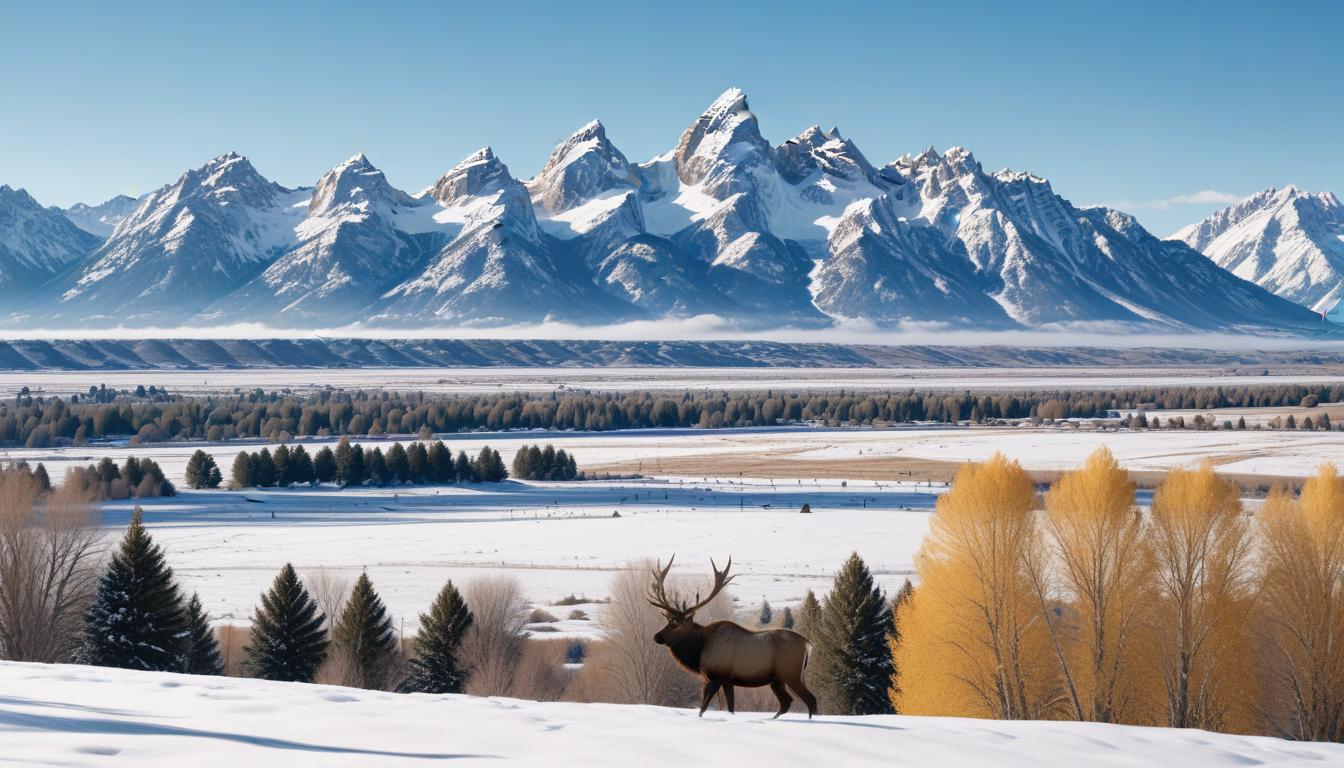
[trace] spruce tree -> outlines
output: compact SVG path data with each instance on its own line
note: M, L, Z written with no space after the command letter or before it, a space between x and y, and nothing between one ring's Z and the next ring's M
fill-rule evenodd
M795 630L811 639L816 632L819 625L821 613L821 606L813 591L809 589L799 607L796 617L797 626Z
M303 585L291 564L286 564L277 576L268 592L262 595L261 602L254 615L251 633L246 649L247 669L252 676L264 679L292 682L311 682L316 671L327 656L328 634L324 626L325 618Z
M454 479L454 466L452 454L446 447L442 441L435 441L427 451L428 466L428 473L432 482L438 484L452 483Z
M783 610L781 624L782 628L792 630L795 626L795 621L793 612L790 607L786 606Z
M48 472L43 463L39 462L33 471L33 476L37 482L40 488L43 492L51 490L51 482Z
M458 658L458 650L474 618L463 596L449 580L443 587L431 606L429 613L420 615L420 629L414 643L414 656L408 663L408 675L398 688L401 692L440 693L460 693L465 682L466 672Z
M218 487L221 479L218 467L214 459L205 451L198 449L191 456L185 469L185 479L188 487L193 489L212 488Z
M273 458L274 478L275 485L279 487L287 487L293 482L292 471L292 453L287 445L282 444L276 448Z
M240 489L254 487L255 483L252 476L252 463L251 458L246 451L240 451L235 458L231 470L231 486L236 489Z
M456 482L475 482L476 480L473 463L464 451L459 451L454 466L454 473Z
M316 482L323 483L335 482L337 478L337 467L333 451L329 446L325 446L318 450L313 459L313 476Z
M367 454L366 470L365 474L368 480L375 486L383 486L389 482L390 476L384 455L380 448L375 448Z
M362 466L359 471L359 480L351 480L353 472L351 467L352 461L353 447L348 437L341 437L334 452L334 467L333 480L340 485L349 485L362 480Z
M410 482L409 460L407 450L399 442L393 444L385 454L385 458L389 479L394 482L401 483Z
M187 631L184 640L181 657L181 671L189 674L208 675L221 675L225 672L217 640L197 594L193 593L187 604L186 611Z
M296 484L311 484L315 478L314 462L303 445L297 445L291 452L289 461L290 465L289 480Z
M429 478L430 465L427 451L422 442L414 442L407 451L408 467L408 482L419 484L427 482Z
M875 586L871 572L855 552L842 566L811 630L810 638L814 646L809 681L816 683L818 696L832 713L861 715L890 713L892 709L889 692L892 682L893 662L887 640L893 628L890 608L881 591Z
M769 626L773 619L773 611L768 601L763 599L763 601L759 612L758 619L760 626Z
M259 452L253 455L253 481L257 487L265 488L274 486L276 482L276 466L269 449L263 447Z
M135 507L129 527L100 580L94 602L86 616L82 657L86 662L93 665L157 671L176 671L179 667L179 656L187 626L182 599L161 548L153 542L142 521L142 509Z
M386 689L399 657L399 644L383 602L374 589L366 573L361 573L347 601L333 632L333 645L342 655L347 665L344 683L355 687L375 689Z

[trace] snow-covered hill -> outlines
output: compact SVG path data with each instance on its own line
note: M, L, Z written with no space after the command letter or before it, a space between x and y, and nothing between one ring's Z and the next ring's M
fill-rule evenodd
M1220 266L1285 298L1320 312L1330 312L1344 297L1344 205L1330 192L1312 193L1288 186L1281 189L1270 188L1180 230L1172 236L1206 255Z
M17 765L102 766L116 763L140 767L341 766L517 765L550 768L569 765L675 767L694 765L994 767L999 768L1073 768L1078 765L1193 768L1323 766L1344 764L1344 745L1292 742L1272 738L1223 735L1200 731L1056 722L1013 722L889 716L807 718L795 712L773 721L764 713L725 714L714 709L697 719L694 711L646 706L532 702L508 699L378 693L345 688L59 665L16 664L0 662L0 722L4 759Z
M142 199L124 219L114 210L124 199L66 214L92 230L117 220L106 244L28 298L8 321L67 326L114 320L125 325L257 322L288 328L367 323L389 326L500 325L556 320L585 324L716 315L745 328L820 327L851 319L885 327L1152 329L1316 333L1326 328L1313 313L1219 269L1183 243L1158 240L1123 212L1075 208L1040 177L1007 171L988 173L967 149L930 150L878 167L836 128L814 126L776 146L766 140L742 90L728 89L685 129L673 149L644 163L631 163L595 120L559 144L537 176L521 181L488 146L465 159L416 196L398 190L361 154L325 174L313 188L287 189L263 178L243 156L228 153Z

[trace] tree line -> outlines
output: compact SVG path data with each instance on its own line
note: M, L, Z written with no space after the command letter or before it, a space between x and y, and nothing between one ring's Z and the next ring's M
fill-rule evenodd
M1058 719L1165 726L1332 741L1344 740L1344 484L1334 467L1324 467L1295 495L1279 487L1252 516L1242 505L1238 488L1210 468L1172 470L1155 492L1149 511L1136 507L1133 481L1104 448L1091 456L1082 468L1065 474L1041 497L1022 466L1001 456L965 468L937 503L929 534L915 561L919 584L896 614L901 633L891 642L899 684L892 687L892 704L901 713L1017 719Z
M384 486L395 484L433 484L501 482L510 476L498 451L485 445L474 458L460 450L454 460L451 450L441 441L411 443L409 449L398 442L392 444L385 453L380 445L368 450L360 444L351 442L347 436L342 438L334 449L325 445L311 456L303 445L279 445L273 453L267 447L253 452L242 451L235 457L230 474L230 486L234 488L267 487L284 487L303 484L334 483L342 487L367 485ZM192 488L216 488L219 483L209 484L216 471L214 459L199 449L189 462L187 470L189 486L195 478L200 484Z
M176 395L149 402L124 398L107 403L24 396L0 403L0 446L36 448L129 436L135 444L172 440L220 441L237 438L261 438L278 441L300 436L414 434L426 440L434 434L489 430L534 429L600 431L637 428L720 428L812 423L834 426L930 422L941 423L1100 418L1119 410L1213 410L1232 407L1307 406L1344 400L1344 384L1277 384L1236 386L1161 386L1140 388L979 393L911 389L901 392L617 392L514 393L477 395L326 390L307 395L259 391L228 396L190 397Z
M105 457L95 464L72 467L66 470L65 483L78 493L97 501L117 499L168 497L176 495L176 487L166 477L159 465L151 459L128 456L119 468L111 457ZM42 462L33 466L25 461L17 461L8 466L5 471L27 475L42 491L50 491L52 484L48 471Z

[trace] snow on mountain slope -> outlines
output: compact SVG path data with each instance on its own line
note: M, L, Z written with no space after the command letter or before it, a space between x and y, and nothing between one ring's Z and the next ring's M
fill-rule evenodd
M85 257L99 245L101 239L78 228L61 213L42 207L24 190L0 184L0 297L15 299L21 298L72 264Z
M422 267L431 254L449 239L456 227L449 221L411 233L398 229L399 219L412 217L433 206L433 200L413 198L389 185L383 173L372 165L363 154L355 155L320 178L306 207L306 217L293 229L297 244L274 261L265 271L204 313L208 319L267 320L282 325L353 322L362 318L361 311L409 273Z
M471 155L414 198L396 189L361 154L330 171L313 190L288 190L262 178L245 159L230 153L143 199L92 255L55 274L41 292L26 288L8 323L65 326L110 319L129 325L255 321L290 327L368 323L403 326L508 324L554 320L586 324L713 314L746 328L815 327L852 319L879 326L1258 332L1307 334L1339 332L1306 310L1226 272L1183 243L1158 241L1124 213L1074 207L1041 177L1005 171L987 174L967 149L927 150L878 168L839 129L814 126L776 146L766 140L742 90L728 89L683 131L674 149L642 164L631 163L594 120L557 145L538 175L523 183L487 148ZM1344 218L1335 199L1309 198L1320 211L1276 218L1273 252L1291 257L1288 265L1248 275L1281 292L1306 291L1315 303L1330 302L1339 296L1335 225ZM1280 236L1286 225L1305 234Z
M1003 721L895 716L819 717L810 721L795 711L773 721L766 712L729 714L712 709L699 719L692 710L645 706L541 702L456 695L393 694L337 687L89 667L2 662L0 674L7 695L0 707L5 757L16 764L82 767L124 763L141 767L340 766L359 767L453 765L557 767L566 765L680 767L688 764L801 766L912 766L1028 768L1073 768L1081 763L1118 768L1228 768L1257 765L1286 768L1344 764L1344 745L1218 734L1201 731L1070 722Z
M1270 188L1182 229L1171 236L1206 255L1221 267L1282 297L1320 312L1328 312L1336 307L1344 296L1344 206L1331 192L1311 193L1289 186L1282 189Z
M374 317L385 322L417 323L425 320L500 324L557 319L599 322L621 315L585 275L585 270L539 228L528 191L510 172L488 146L471 155L439 179L427 194L446 210L432 215L435 221L460 220L462 228L451 241L431 257L422 272L388 290Z
M185 321L205 306L225 296L264 269L294 241L293 230L303 219L309 191L286 189L263 178L244 157L230 151L147 196L138 208L51 299L53 316L73 323L104 317L128 324Z
M83 203L78 203L66 209L58 209L78 227L105 240L111 235L117 225L135 211L139 204L138 200L126 195L118 195L100 204L91 206Z

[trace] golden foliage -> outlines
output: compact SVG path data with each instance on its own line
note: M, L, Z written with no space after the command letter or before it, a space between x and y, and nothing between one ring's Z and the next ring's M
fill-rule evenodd
M1059 688L1048 654L1048 640L1033 593L1024 553L1033 546L1035 493L1032 481L1020 465L997 454L987 462L962 468L949 492L938 500L931 528L915 563L920 584L901 616L902 639L896 652L901 688L894 697L897 711L908 714L949 715L1022 719L1048 716L1059 702Z
M1260 516L1263 570L1261 621L1269 680L1275 687L1270 698L1270 719L1277 731L1298 739L1344 741L1344 480L1333 465L1325 465L1306 482L1297 501L1280 488L1264 503Z

